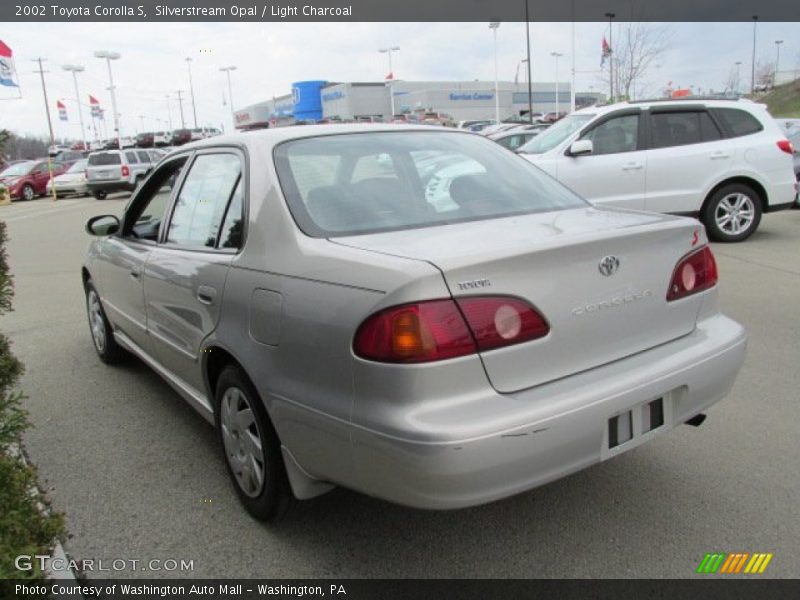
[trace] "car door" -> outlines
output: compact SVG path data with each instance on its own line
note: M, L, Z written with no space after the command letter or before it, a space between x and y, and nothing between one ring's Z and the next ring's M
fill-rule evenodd
M41 162L35 167L31 173L32 185L37 195L44 195L46 192L46 186L50 176L50 172L47 162ZM53 165L54 176L56 170L55 165Z
M645 208L654 212L677 213L696 213L701 209L705 193L729 171L737 145L731 141L721 142L723 135L708 112L703 107L653 107L648 117L648 140Z
M208 149L196 154L174 199L169 222L162 234L161 242L149 256L144 275L144 291L147 307L148 330L153 342L158 360L170 371L195 389L202 389L203 381L197 364L204 339L214 330L219 317L229 265L238 248L238 244L226 244L230 222L236 221L241 232L243 198L245 193L243 175L244 156L238 151L233 149Z
M151 354L152 350L147 331L147 320L143 289L143 277L144 267L151 252L156 246L161 226L165 218L173 189L186 159L185 155L165 163L132 199L125 212L119 234L111 236L102 246L100 282L100 292L107 315L116 330L120 331L146 353Z
M591 125L578 139L592 140L594 150L589 155L571 156L568 152L558 160L557 176L560 181L577 193L593 203L636 209L644 209L646 158L643 141L642 117L639 108L615 113Z

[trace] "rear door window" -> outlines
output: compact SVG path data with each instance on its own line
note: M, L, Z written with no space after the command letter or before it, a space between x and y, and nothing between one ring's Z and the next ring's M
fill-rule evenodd
M149 154L145 151L137 151L137 154L140 162L145 163L151 162L151 159Z
M732 108L715 108L711 110L715 116L720 122L725 131L726 137L737 137L752 134L763 130L761 123L753 116L744 110Z
M139 162L136 156L136 153L132 151L125 153L126 159L128 163L132 164L136 164Z

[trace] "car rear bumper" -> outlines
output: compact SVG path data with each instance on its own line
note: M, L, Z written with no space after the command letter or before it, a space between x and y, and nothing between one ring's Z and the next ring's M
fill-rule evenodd
M123 191L130 191L134 190L136 186L126 180L111 180L107 181L91 181L86 184L89 191L91 193L98 191L108 192Z
M47 190L48 195L54 187L57 194L87 194L87 183L79 183L77 184L57 184L53 186L48 183Z
M691 334L634 356L563 379L517 393L492 395L474 400L494 410L492 419L482 418L471 426L478 433L468 439L451 439L447 431L448 423L462 426L474 411L465 410L463 403L453 402L450 408L437 409L434 417L418 407L409 411L402 425L407 431L398 435L398 422L392 423L392 435L353 426L351 437L357 485L350 485L368 494L413 507L433 509L449 509L477 505L513 495L567 475L635 447L693 417L727 395L744 360L746 343L745 329L732 320L719 314L701 321ZM609 419L630 413L634 437L610 449ZM644 406L660 397L663 407L663 424L649 431L642 424ZM491 423L504 423L502 429Z

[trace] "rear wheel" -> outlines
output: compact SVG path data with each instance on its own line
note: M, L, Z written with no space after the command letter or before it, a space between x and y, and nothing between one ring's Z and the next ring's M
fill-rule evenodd
M22 195L23 199L28 200L33 200L36 196L34 188L30 184L26 184L22 189Z
M760 222L762 210L761 198L757 192L749 186L744 184L730 184L722 187L711 196L704 210L703 220L711 238L720 242L740 242L749 237L757 228Z
M101 190L97 190L92 193L95 199L101 200L106 198L107 194L105 191Z
M98 355L102 361L108 364L114 364L119 362L125 357L125 350L119 346L113 336L112 329L102 307L99 296L91 280L86 283L87 312L92 339Z
M258 520L268 521L277 519L285 512L293 498L281 454L280 443L259 396L249 379L238 366L230 365L223 369L217 382L215 415L217 428L226 465L234 487L240 500L250 514Z

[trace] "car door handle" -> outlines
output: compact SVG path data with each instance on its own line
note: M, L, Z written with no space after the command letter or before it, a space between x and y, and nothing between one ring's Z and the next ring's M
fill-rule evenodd
M130 275L133 279L137 279L137 281L140 277L140 272L138 271L132 270L131 272L130 270Z
M643 168L643 164L641 163L628 163L622 166L622 170L626 171L631 170L638 170Z
M724 152L715 152L710 155L711 160L729 158L731 154Z
M206 285L202 285L198 287L197 293L197 297L200 302L204 304L210 305L214 302L217 292L215 288Z

